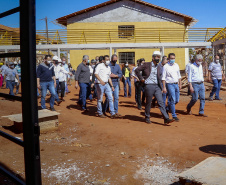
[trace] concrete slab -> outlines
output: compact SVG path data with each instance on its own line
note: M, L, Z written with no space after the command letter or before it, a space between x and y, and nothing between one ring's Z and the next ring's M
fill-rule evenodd
M50 110L45 109L43 110L39 110L38 113L38 117L40 129L41 133L46 131L51 130L57 129L59 124L58 117L58 116L60 113L54 111L50 111ZM13 114L15 115L1 116L7 118L12 121L14 122L14 126L20 131L22 131L23 127L22 120L22 114Z
M210 157L208 158L197 165L186 171L179 174L178 176L180 179L189 180L195 183L198 183L208 185L226 185L226 158L218 157Z

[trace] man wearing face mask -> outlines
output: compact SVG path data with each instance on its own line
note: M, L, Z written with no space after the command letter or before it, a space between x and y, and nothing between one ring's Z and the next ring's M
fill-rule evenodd
M19 84L20 82L20 80L18 75L17 70L14 69L14 64L13 62L9 62L9 68L6 69L4 74L4 78L3 85L6 80L6 82L10 90L9 94L12 95L14 95L13 88L14 90L15 82L15 77L18 81Z
M54 65L50 63L52 62L52 60L50 55L46 55L44 59L44 62L39 65L37 69L37 86L41 91L41 105L42 109L46 109L45 102L45 98L47 93L47 89L49 90L51 94L50 103L50 109L53 111L55 111L54 107L54 103L56 95L55 89L56 87L56 81L54 69Z
M222 78L224 81L225 77L226 76L224 76L221 64L219 62L219 57L217 54L215 57L215 61L210 63L209 68L208 81L211 82L211 78L212 78L213 84L214 85L211 92L209 97L209 101L213 101L213 97L215 93L215 100L223 100L219 97L220 87L221 89Z
M87 107L86 106L86 100L89 96L91 91L90 82L90 70L88 65L89 61L89 56L84 54L82 63L77 67L77 70L75 76L75 87L77 90L78 86L80 87L79 98L78 104L81 106L83 111L88 111Z
M153 55L152 56L152 62L146 62L142 65L138 67L135 71L136 74L140 81L145 84L145 94L146 98L145 113L145 122L149 124L150 122L151 124L150 117L151 104L153 96L155 96L158 102L159 107L162 114L164 118L164 124L166 125L172 122L174 120L169 119L169 117L166 111L164 103L163 104L162 94L161 79L158 79L157 72L157 67L160 60L161 54L159 51L154 51ZM140 73L142 70L142 76Z
M191 94L192 94L192 98L190 102L187 106L187 114L191 115L192 114L191 109L194 106L198 99L199 97L200 101L199 116L206 117L208 117L204 114L205 98L205 90L203 73L202 64L203 58L201 54L199 54L197 55L194 63L190 65L188 72L188 80L190 88Z
M96 83L98 100L97 103L97 110L98 116L102 118L106 118L107 117L103 114L102 107L103 94L105 93L106 97L107 96L109 103L109 107L112 119L117 118L117 116L115 113L113 101L112 91L114 91L114 87L112 81L110 77L111 73L111 69L109 65L110 63L109 57L110 56L106 55L104 57L104 63L99 64L96 69L95 71Z
M120 67L117 63L117 55L115 54L113 54L111 58L111 63L109 65L111 69L111 73L110 75L113 85L114 89L113 93L114 101L114 109L116 116L121 117L121 114L118 113L118 109L119 95L119 83L118 83L120 78L122 77L122 72ZM106 112L109 106L109 102L107 97L104 104L104 113Z
M173 53L169 53L168 58L169 62L168 63L164 65L163 70L162 77L163 89L163 93L165 93L165 95L168 91L168 110L170 110L172 114L173 119L178 122L179 120L176 114L175 106L179 101L181 85L181 78L179 66L176 62L175 64L175 54Z
M68 64L66 62L66 57L62 57L61 61L62 59L62 67L69 73L70 72L69 69ZM68 77L66 77L65 86L65 93L70 93L70 91L68 89L67 80L68 82Z

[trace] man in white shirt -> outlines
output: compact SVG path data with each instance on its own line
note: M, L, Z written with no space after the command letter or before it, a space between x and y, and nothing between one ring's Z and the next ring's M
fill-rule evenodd
M168 110L170 110L172 114L172 116L175 121L179 121L176 114L175 106L179 101L181 85L181 78L180 71L179 67L177 63L175 63L175 54L173 53L169 53L168 57L169 61L168 63L164 65L163 70L162 78L163 86L163 93L167 93L168 91Z
M185 70L186 78L188 78L188 73L190 66L190 65L194 63L194 59L191 59L191 60L186 66ZM188 90L187 94L188 96L191 95L190 91L190 87L188 84Z
M158 78L162 80L163 69L164 65L168 62L167 56L163 56L162 59L162 61L158 64L157 71ZM166 99L168 95L167 91L166 93L162 93L162 96L165 107L166 105ZM163 90L163 84L161 84L162 88Z
M223 100L219 97L220 87L221 89L222 78L224 81L225 77L226 76L224 76L221 64L219 62L219 57L217 54L215 57L215 61L210 63L209 68L208 81L210 82L212 78L213 84L214 85L210 94L209 99L211 101L213 101L213 97L215 93L215 100Z
M199 116L208 117L204 114L205 98L205 90L203 74L202 64L203 58L201 54L197 54L196 57L195 61L192 65L191 63L188 73L188 82L190 87L191 95L192 93L192 98L190 102L187 106L187 113L191 115L192 114L191 109L194 106L198 99L199 97L200 101Z
M110 77L111 73L111 69L109 65L110 64L110 60L108 55L105 55L104 58L104 62L98 65L95 70L96 84L97 82L96 88L97 86L97 95L98 99L97 104L97 108L98 116L102 118L103 118L107 117L103 115L102 106L103 94L105 93L108 99L109 103L109 107L111 115L112 120L113 119L117 117L115 113L113 101L112 91L114 91L114 88Z

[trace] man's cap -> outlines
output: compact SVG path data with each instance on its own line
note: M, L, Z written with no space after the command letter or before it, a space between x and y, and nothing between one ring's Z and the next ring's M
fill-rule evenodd
M153 55L160 55L161 57L161 55L160 51L154 51Z
M56 56L53 56L52 60L54 60L58 61L59 60L58 56L54 55Z
M9 62L8 65L11 66L9 65L14 65L14 63L13 62Z
M3 63L0 63L0 65L3 65Z
M92 58L91 63L96 63L97 61L93 59Z
M14 64L17 65L17 63L18 62L14 61Z
M59 58L58 61L60 63L63 61Z

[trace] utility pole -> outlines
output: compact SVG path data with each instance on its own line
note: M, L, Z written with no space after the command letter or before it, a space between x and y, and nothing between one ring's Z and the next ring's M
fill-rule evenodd
M48 31L48 18L46 17L43 19L39 19L41 20L45 20L46 24L46 28L47 42L47 46L49 44L49 40ZM48 56L50 53L48 48L48 50Z

